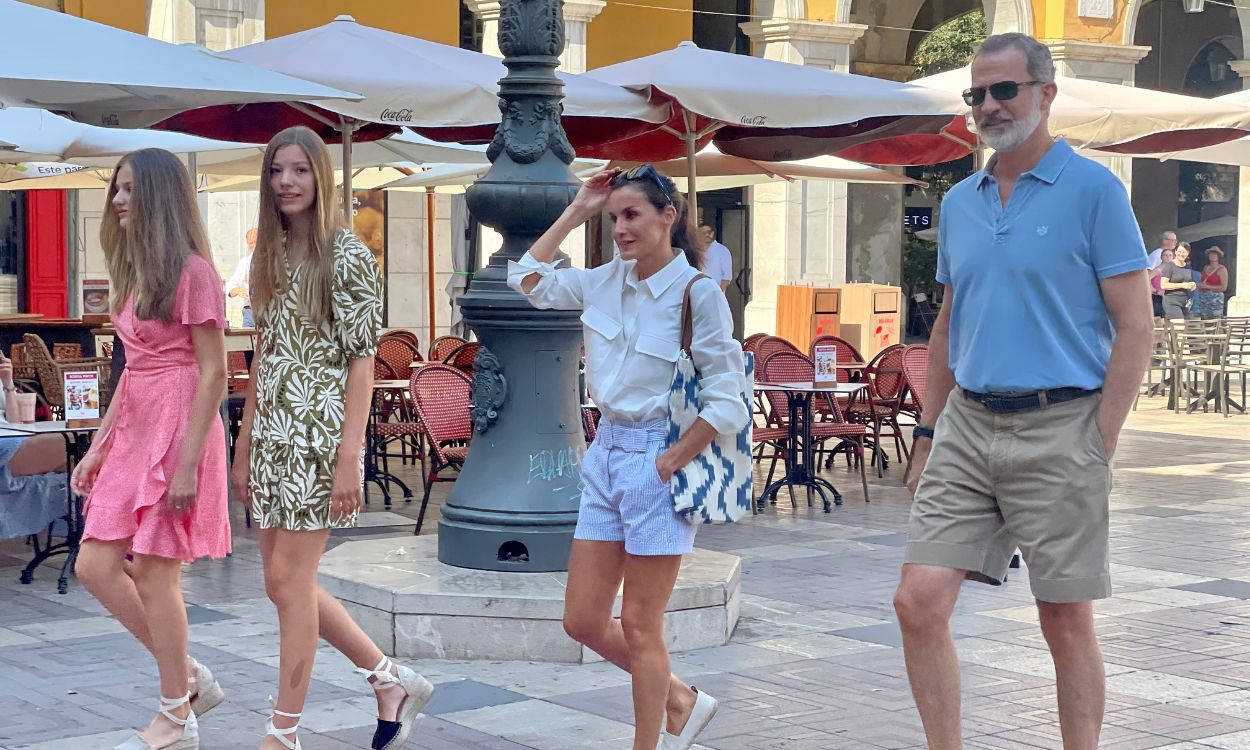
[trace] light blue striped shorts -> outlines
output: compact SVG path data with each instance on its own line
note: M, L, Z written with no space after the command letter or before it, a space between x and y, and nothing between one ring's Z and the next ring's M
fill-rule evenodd
M660 479L655 466L656 459L665 449L668 425L666 420L637 423L612 422L604 416L598 427L596 438L583 460L582 479L584 484L575 539L594 541L623 541L628 554L642 556L679 555L692 552L697 526L685 521L674 512L668 484Z

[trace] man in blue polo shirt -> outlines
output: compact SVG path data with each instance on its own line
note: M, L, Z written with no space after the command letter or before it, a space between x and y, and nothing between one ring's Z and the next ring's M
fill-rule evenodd
M964 578L1002 583L1015 548L1024 556L1043 632L1055 664L1061 731L1065 750L1093 750L1098 744L1104 705L1104 671L1093 624L1092 600L1109 596L1108 513L1112 454L1150 357L1152 317L1145 247L1124 188L1109 171L1050 136L1047 119L1058 89L1049 48L1021 33L987 38L971 64L971 87L964 93L983 141L996 152L985 168L952 188L941 207L937 280L945 286L945 299L931 339L927 397L916 438L908 484L914 495L906 557L895 598L911 685L931 749L961 748L959 667L948 623Z

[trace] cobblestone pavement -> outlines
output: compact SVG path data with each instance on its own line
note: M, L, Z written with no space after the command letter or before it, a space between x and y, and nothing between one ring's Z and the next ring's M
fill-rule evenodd
M1097 605L1098 626L1107 662L1109 694L1103 748L1250 749L1250 417L1177 416L1144 399L1121 440L1112 506L1114 598ZM730 645L676 655L674 670L721 700L721 711L702 738L702 747L735 750L922 747L923 737L905 678L900 638L889 604L902 554L909 503L894 463L883 480L872 481L872 503L863 503L857 478L840 465L828 475L846 491L846 504L829 514L787 501L742 525L701 530L698 545L743 557L743 615ZM0 542L0 750L111 748L151 718L157 693L154 663L74 581L67 595L56 594L56 568L44 567L28 587L16 580L29 551L20 542ZM440 686L409 748L502 750L629 747L631 710L627 676L604 663L581 666L516 663L425 662L417 666ZM969 748L1059 748L1052 667L1037 626L1024 570L1001 588L966 584L953 625L963 668L965 728ZM254 535L236 518L236 553L225 561L196 563L185 574L193 654L214 668L229 694L228 702L202 720L203 749L257 748L277 674L276 617L264 594ZM301 734L306 750L367 747L374 718L371 693L342 657L322 647ZM411 534L415 505L383 514L376 499L365 528L333 534L333 543L366 536Z

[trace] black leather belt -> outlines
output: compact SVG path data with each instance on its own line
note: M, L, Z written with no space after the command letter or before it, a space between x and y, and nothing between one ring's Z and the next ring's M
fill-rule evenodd
M1101 388L1091 390L1066 387L1053 389L1016 393L983 393L962 389L964 395L992 412L1003 413L1026 411L1044 408L1049 405L1070 401L1094 395L1101 392Z

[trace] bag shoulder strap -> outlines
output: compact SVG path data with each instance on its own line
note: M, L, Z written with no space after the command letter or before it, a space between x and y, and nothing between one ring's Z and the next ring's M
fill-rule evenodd
M693 360L691 349L693 334L693 316L691 304L691 290L694 284L701 279L710 278L699 272L688 283L684 292L681 320L681 348Z

